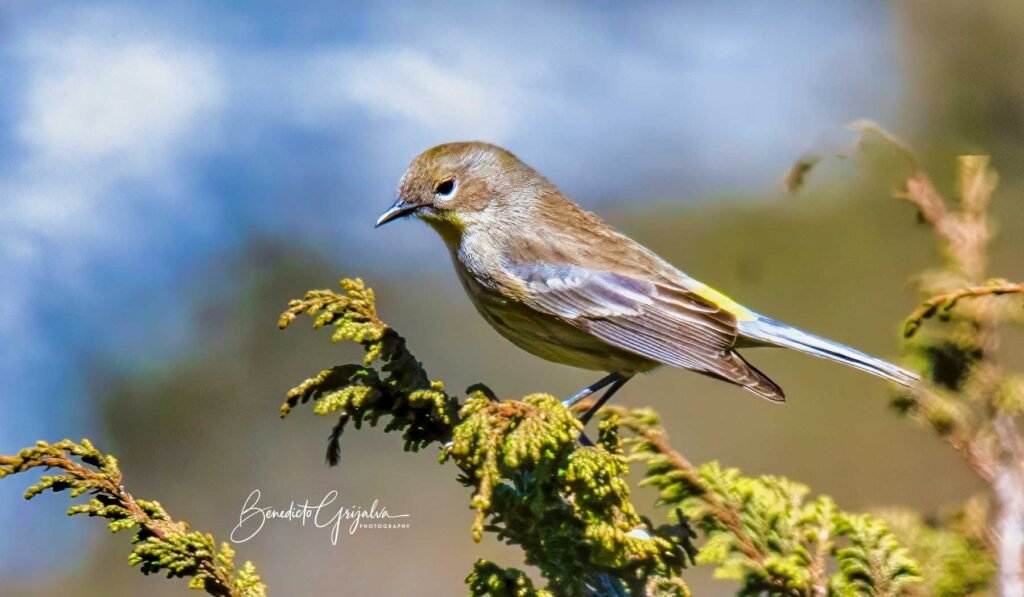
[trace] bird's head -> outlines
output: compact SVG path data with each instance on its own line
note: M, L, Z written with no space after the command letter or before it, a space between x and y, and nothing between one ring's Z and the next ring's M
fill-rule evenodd
M376 226L410 215L415 215L428 222L449 241L457 239L466 230L478 225L503 226L514 225L516 215L527 210L543 192L552 187L547 180L508 151L496 146L480 142L461 142L439 145L427 150L414 159L401 180L396 201L377 220Z

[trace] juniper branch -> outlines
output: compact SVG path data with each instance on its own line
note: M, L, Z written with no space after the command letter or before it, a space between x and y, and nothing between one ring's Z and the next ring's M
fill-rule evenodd
M613 587L641 594L648 583L685 595L685 585L671 580L687 562L684 535L671 528L656 528L638 514L629 500L629 489L623 478L628 469L624 457L615 450L613 434L605 433L600 447L580 448L576 441L583 427L553 395L537 394L518 400L499 400L483 385L474 386L463 404L445 392L443 383L430 380L401 337L377 317L372 292L359 280L342 280L342 293L322 290L308 293L302 300L292 301L279 323L286 328L300 313L313 317L314 327L333 326L332 341L350 340L361 345L366 354L362 365L343 365L320 372L289 392L281 413L286 416L297 404L312 401L314 414L337 414L357 428L365 421L373 426L386 419L386 431L401 431L410 451L436 444L442 449L441 460L455 462L462 474L460 481L473 488L472 507L477 511L471 534L479 542L484 532L495 532L500 540L523 546L528 564L537 565L557 595L604 594ZM496 578L494 566L477 569L469 580L471 587L507 586L506 579L524 591L514 570L503 570ZM335 426L329 451L335 453L345 425Z
M86 438L79 443L65 440L52 444L41 441L13 456L0 456L0 478L37 469L59 469L61 474L43 476L25 492L25 499L32 499L48 490L55 493L67 490L73 499L89 493L92 497L88 502L71 506L68 511L69 516L82 514L106 519L111 533L134 528L132 542L135 546L129 558L129 565L138 565L143 574L165 572L168 578L176 577L189 578L189 588L203 590L218 597L264 597L266 589L251 562L245 562L240 570L235 569L233 549L225 542L218 547L212 535L189 530L187 523L173 520L160 503L136 498L124 488L122 472L115 457L101 453Z
M881 521L868 515L843 513L825 496L806 502L807 487L776 477L746 478L734 469L721 469L716 462L695 466L671 446L656 414L648 409L628 409L615 405L604 408L600 416L631 432L625 440L632 460L646 463L646 473L641 485L655 486L659 491L659 503L698 525L708 537L696 561L715 564L719 576L739 579L742 583L741 594L806 595L844 594L905 595L921 580L915 563ZM829 569L838 566L839 571L829 577Z

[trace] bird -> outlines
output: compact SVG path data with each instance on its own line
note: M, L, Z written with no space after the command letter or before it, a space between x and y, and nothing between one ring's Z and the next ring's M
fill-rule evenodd
M785 402L784 389L742 357L738 350L757 347L780 347L835 361L910 388L920 379L916 374L859 351L764 316L690 276L564 196L552 182L507 150L487 142L451 142L430 148L414 158L401 179L395 201L377 220L375 228L404 217L417 217L431 226L445 242L460 283L481 316L502 336L533 355L558 363L606 374L563 402L569 408L604 388L608 388L581 418L583 424L635 375L666 366L685 369L728 382L773 402Z

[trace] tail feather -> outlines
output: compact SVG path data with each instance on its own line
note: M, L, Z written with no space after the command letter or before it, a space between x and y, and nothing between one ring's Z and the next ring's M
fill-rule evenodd
M782 388L762 372L748 362L738 353L733 351L734 358L743 364L749 373L750 378L743 381L740 385L746 389L761 397L777 403L785 402L785 394Z
M743 338L764 345L785 347L850 366L908 387L913 385L920 380L919 376L897 366L838 343L833 342L762 316L755 319L740 322L740 333Z

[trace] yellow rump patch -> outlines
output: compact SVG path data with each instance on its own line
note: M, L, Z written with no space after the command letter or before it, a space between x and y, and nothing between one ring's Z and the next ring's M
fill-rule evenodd
M726 295L705 284L696 281L692 286L691 290L701 297L713 303L734 316L741 321L750 321L756 319L756 313L738 303Z

